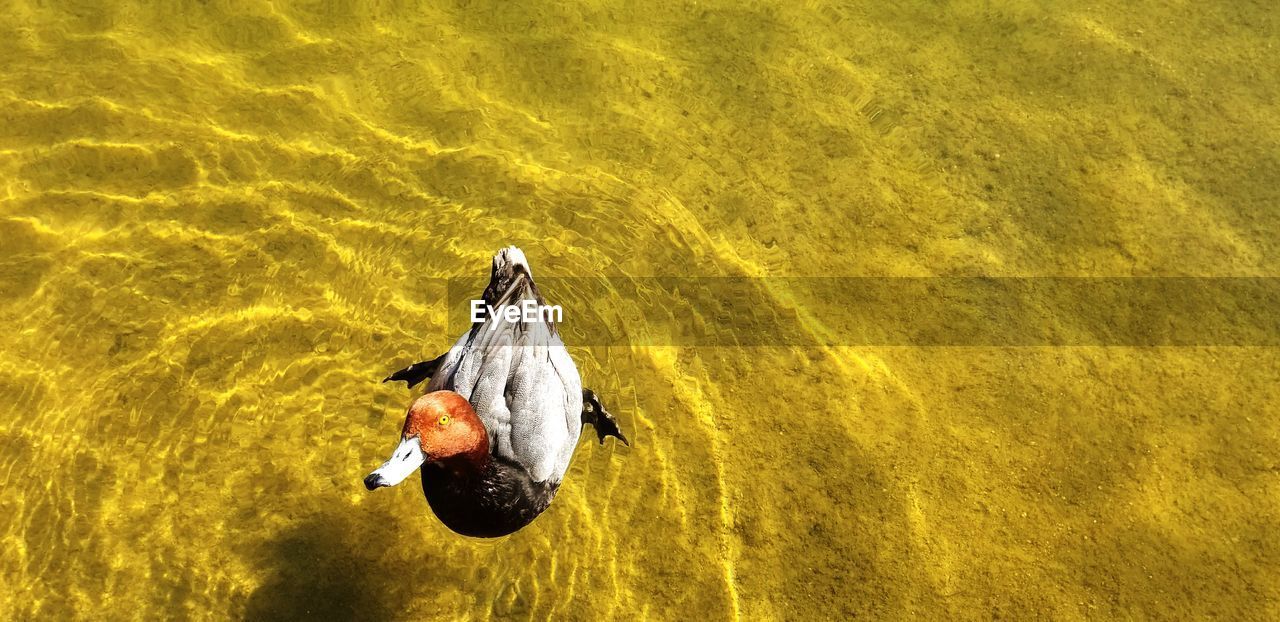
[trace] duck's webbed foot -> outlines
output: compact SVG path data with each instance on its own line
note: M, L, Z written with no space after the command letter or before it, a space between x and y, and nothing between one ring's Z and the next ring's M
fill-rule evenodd
M591 389L583 389L583 408L581 416L584 424L590 424L595 428L600 444L603 444L606 437L613 436L629 447L629 442L618 426L616 417L608 412L601 403L597 395Z
M383 382L398 381L405 381L410 389L423 381L431 378L438 369L446 357L447 353L429 361L419 362L393 373L383 380Z

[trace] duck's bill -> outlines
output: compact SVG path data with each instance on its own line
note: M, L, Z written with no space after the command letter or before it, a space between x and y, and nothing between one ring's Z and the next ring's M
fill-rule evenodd
M364 484L369 491L382 487L394 486L400 483L421 466L425 460L418 437L414 436L402 440L388 460L364 479Z

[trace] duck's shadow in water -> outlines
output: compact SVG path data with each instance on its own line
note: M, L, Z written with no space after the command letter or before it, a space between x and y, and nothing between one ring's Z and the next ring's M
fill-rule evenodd
M324 511L267 542L256 556L258 562L269 573L263 584L250 595L245 610L245 618L253 620L389 620L403 618L406 614L403 605L411 601L410 587L418 580L434 580L440 577L421 577L435 564L414 564L412 568L405 567L407 562L394 556L405 543L397 539L396 518L385 510L363 510L336 503L341 510Z

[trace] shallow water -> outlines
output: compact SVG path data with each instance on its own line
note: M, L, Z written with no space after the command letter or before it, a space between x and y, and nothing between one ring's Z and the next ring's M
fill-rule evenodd
M846 336L782 277L837 276L1277 276L1280 221L1280 60L1276 13L1268 2L1056 6L1038 2L556 4L532 9L481 1L420 8L389 2L99 4L3 1L0 42L0 483L0 618L596 619L926 617L1280 617L1280 354L1267 338L1170 347L1081 339L1003 346L953 340L879 343ZM570 345L585 379L621 418L632 447L584 440L553 507L526 530L496 542L456 537L432 517L415 483L369 494L359 480L389 454L412 392L377 381L407 363L435 356L456 337L451 279L484 279L491 253L510 243L524 248L540 277L598 277L595 301L561 285L567 323L612 325L623 333ZM623 285L647 277L749 277L751 312L778 314L801 336L747 346L653 337ZM692 308L703 330L724 320Z

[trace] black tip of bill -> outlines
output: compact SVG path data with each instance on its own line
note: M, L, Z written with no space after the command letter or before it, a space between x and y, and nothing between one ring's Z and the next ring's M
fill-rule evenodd
M363 480L367 490L371 491L381 487L387 486L387 483L383 479L381 475L377 473L372 473Z

